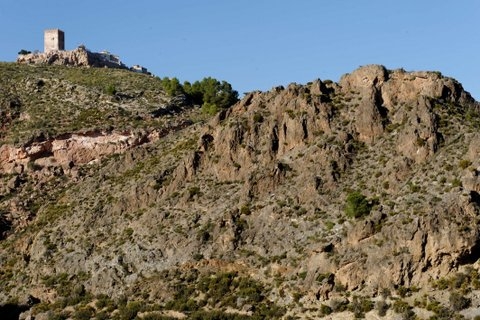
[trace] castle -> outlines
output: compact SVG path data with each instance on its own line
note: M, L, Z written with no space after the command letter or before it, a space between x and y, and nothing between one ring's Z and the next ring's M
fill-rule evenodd
M48 29L44 31L44 52L47 53L51 51L61 51L65 50L65 36L63 31L59 29Z
M119 57L107 51L97 52L92 52L83 45L78 46L75 50L65 51L65 32L59 29L48 29L44 31L44 53L36 51L32 53L29 51L19 52L17 59L17 63L28 64L37 64L77 66L92 67L101 67L125 69L140 73L150 74L146 68L138 65L129 68L121 61Z

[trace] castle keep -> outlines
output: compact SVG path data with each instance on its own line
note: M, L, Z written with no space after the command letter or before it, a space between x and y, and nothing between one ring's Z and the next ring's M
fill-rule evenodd
M48 29L44 31L44 52L47 53L51 51L65 50L65 42L64 33L62 30L58 29Z

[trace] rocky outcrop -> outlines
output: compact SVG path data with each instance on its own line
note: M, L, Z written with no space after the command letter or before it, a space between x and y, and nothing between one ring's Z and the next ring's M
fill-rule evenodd
M0 173L22 173L26 169L28 165L41 167L56 166L62 167L66 169L78 165L82 165L98 161L105 156L123 152L133 147L149 142L157 140L159 136L159 132L146 132L138 131L136 132L122 133L92 132L68 134L50 140L38 142L34 142L24 146L18 147L11 145L2 145L0 148Z
M317 80L306 86L291 84L287 88L279 87L265 93L256 92L250 93L241 101L229 110L219 114L208 130L203 134L199 150L178 171L178 180L192 179L194 173L202 169L222 181L240 180L247 181L257 180L253 185L265 184L265 187L257 188L253 193L270 190L282 175L297 153L316 142L315 159L319 167L327 169L317 173L317 180L327 187L335 183L336 175L347 169L360 142L373 146L380 139L388 135L394 140L395 150L400 156L392 166L404 166L405 162L422 163L434 155L443 138L438 126L438 117L432 109L441 103L469 105L475 102L454 79L445 78L434 72L416 72L408 73L402 70L387 71L383 66L365 66L343 77L337 85Z
M117 58L108 53L101 53L91 52L83 47L79 47L70 51L51 51L44 53L34 53L19 55L17 59L17 63L26 64L35 64L58 65L81 67L103 67L114 68L129 69Z
M365 167L358 172L357 179L373 179L365 176L366 172L376 170L388 192L392 192L392 200L401 195L406 199L412 199L412 190L419 192L410 180L430 179L417 171L426 164L441 166L440 158L449 156L441 149L447 140L452 141L451 132L440 129L440 120L446 110L451 113L475 104L471 97L456 81L433 72L406 72L402 70L389 70L376 65L363 67L343 77L338 84L326 83L319 80L304 86L292 84L285 88L279 87L265 93L257 92L249 93L241 102L218 116L202 134L197 151L175 170L171 190L178 189L183 183L209 177L221 182L242 181L242 201L257 201L268 195L277 199L276 194L288 194L302 204L324 207L326 201L335 201L324 194L341 194L339 187L355 189L358 183L352 177L363 161ZM343 229L348 235L335 243L335 251L340 259L334 262L323 253L314 256L311 265L316 265L312 272L335 274L335 281L353 290L366 285L371 288L426 284L429 279L444 276L463 263L473 260L480 237L478 227L467 228L463 221L476 221L479 211L477 174L473 171L457 172L464 177L464 187L475 193L466 199L460 192L454 192L437 205L427 203L419 209L421 216L410 212L393 217L384 204L371 218L352 223ZM477 164L478 151L476 138L469 136L465 141L470 145L467 157ZM377 153L384 165L362 160L366 148L373 159ZM371 187L371 196L389 195L378 187ZM418 182L426 192L432 192L426 182ZM440 195L431 196L438 202ZM262 230L255 235L261 238Z

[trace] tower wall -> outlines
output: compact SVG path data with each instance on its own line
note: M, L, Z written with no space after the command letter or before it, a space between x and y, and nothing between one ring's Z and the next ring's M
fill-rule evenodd
M64 32L58 29L48 29L50 30L45 30L44 35L44 52L48 52L58 50L65 50L65 41Z

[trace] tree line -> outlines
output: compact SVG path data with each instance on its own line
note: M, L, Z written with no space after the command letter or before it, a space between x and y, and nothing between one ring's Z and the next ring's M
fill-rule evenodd
M238 101L238 92L234 90L228 82L224 81L220 81L211 77L207 77L199 81L192 83L185 81L182 85L177 78L171 78L165 77L161 79L162 87L169 96L185 95L191 99L196 104L201 105L204 112L210 114L215 114L220 110L230 107Z

